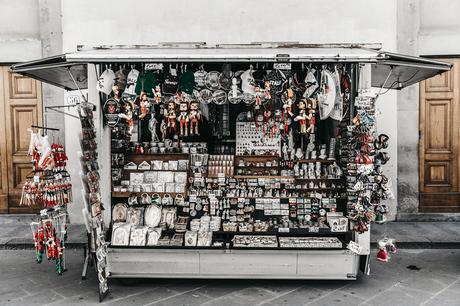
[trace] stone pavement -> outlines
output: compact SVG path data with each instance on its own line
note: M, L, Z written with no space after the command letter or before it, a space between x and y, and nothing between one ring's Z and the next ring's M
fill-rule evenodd
M327 281L245 280L139 280L127 287L115 280L110 281L110 293L101 305L217 305L221 306L252 305L417 305L460 305L460 249L404 249L395 254L387 264L374 261L375 253L372 257L370 276L361 276L357 281ZM83 256L81 249L68 249L67 254L67 272L62 276L55 275L51 262L35 264L33 250L0 250L0 305L99 305L95 272L90 268L86 282L80 279Z
M456 248L460 249L460 222L392 222L382 225L376 224L372 224L371 229L371 242L374 247L377 241L386 235L395 239L399 248L420 248L424 249L435 248ZM1 216L0 219L0 249L20 249L33 247L31 230L30 229L30 220L23 218L19 220ZM81 248L87 241L84 225L76 224L69 224L69 239L66 247L72 248L76 247Z

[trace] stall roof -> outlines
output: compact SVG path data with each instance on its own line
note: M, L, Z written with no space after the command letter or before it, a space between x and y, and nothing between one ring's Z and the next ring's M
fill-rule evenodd
M451 69L451 64L422 58L379 51L379 45L368 46L351 44L332 44L324 45L302 44L288 44L217 45L211 46L201 43L195 43L185 44L169 43L155 46L104 46L88 49L81 49L75 52L29 62L13 65L11 70L66 89L87 88L87 63L108 63L121 62L125 63L146 62L304 62L337 63L341 62L358 63L372 63L372 85L376 87L393 88L400 89ZM75 78L76 84L71 78Z

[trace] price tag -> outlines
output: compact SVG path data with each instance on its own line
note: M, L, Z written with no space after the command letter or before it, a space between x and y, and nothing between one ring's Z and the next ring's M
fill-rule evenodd
M319 227L317 227L311 226L313 227L309 227L309 232L318 233L319 231Z
M351 251L356 254L360 254L362 251L363 247L359 244L353 241L350 241L348 245L347 244L347 248Z
M290 229L288 228L279 228L278 231L280 233L289 233L290 231Z
M291 63L283 63L277 62L279 63L274 63L274 69L285 70L291 70Z
M145 64L145 70L162 70L163 68L163 64L161 63L148 63L150 64Z

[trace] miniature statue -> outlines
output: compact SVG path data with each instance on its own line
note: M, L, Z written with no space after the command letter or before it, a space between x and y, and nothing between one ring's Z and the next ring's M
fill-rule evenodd
M316 111L316 106L317 104L315 99L309 99L307 103L307 106L309 114L308 113L309 126L306 131L308 133L309 133L313 134L315 131L316 116L315 118Z
M153 90L154 97L155 101L156 104L160 104L162 100L162 97L160 85L156 85L154 89Z
M295 96L294 91L290 88L288 88L284 95L283 106L283 124L285 136L288 132L291 119L294 115L292 111L292 106L294 102L295 98Z
M113 95L113 99L114 99L119 102L121 98L121 93L119 87L119 85L118 84L114 84L116 85L112 86Z
M149 110L151 105L145 92L142 92L140 96L140 101L139 105L140 109L139 119L144 119L147 114L149 114Z
M262 98L263 94L260 87L258 86L256 86L255 89L255 104L254 109L259 110L261 106L262 102Z
M268 81L265 81L264 96L265 100L269 100L271 99L270 86L270 81L266 80Z
M193 99L190 103L190 113L189 117L190 121L190 134L193 135L199 135L199 123L202 119L201 112L199 109L199 102Z
M300 133L302 134L306 134L307 132L307 121L308 117L306 113L306 105L305 100L300 100L298 105L299 113L295 119L295 121L299 121L300 127Z
M157 124L158 122L154 115L153 113L150 120L148 127L150 131L152 136L151 141L154 142L158 142L160 141L157 133Z
M188 104L185 102L181 102L179 107L180 113L179 112L178 120L180 124L180 135L183 136L188 136L188 125L189 121L188 108Z
M171 101L167 103L167 107L164 114L166 123L165 129L166 127L166 133L164 134L176 134L176 128L177 124L176 115L176 106L174 102L175 101Z

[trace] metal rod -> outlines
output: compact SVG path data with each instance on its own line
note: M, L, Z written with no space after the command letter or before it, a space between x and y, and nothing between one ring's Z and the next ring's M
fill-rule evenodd
M69 116L74 118L79 119L79 117L69 113L56 109L52 108L49 109L59 113Z
M393 69L392 65L390 69L390 70L385 80L381 86L378 93L377 94L375 98L374 103L376 102L380 95L382 90L386 84L388 80L392 73Z
M59 131L61 129L55 128L53 128L41 126L35 125L31 125L32 128L35 128L47 130Z
M75 107L79 105L77 104L73 105L73 104L71 105L61 105L51 106L47 106L46 105L45 110L48 109L62 108L69 107Z
M70 70L70 65L67 70L74 84L78 90L80 94L85 102L86 103L88 102L86 98L82 92L75 79L73 75Z

